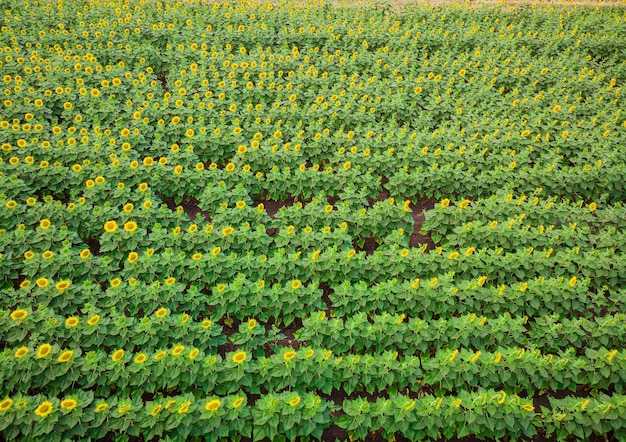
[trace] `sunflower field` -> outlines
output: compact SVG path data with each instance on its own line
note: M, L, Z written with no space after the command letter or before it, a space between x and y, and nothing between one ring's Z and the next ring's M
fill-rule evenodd
M32 441L102 440L121 441L453 440L626 440L626 99L626 7L613 4L555 6L548 4L333 5L316 0L289 3L126 0L0 0L0 439Z

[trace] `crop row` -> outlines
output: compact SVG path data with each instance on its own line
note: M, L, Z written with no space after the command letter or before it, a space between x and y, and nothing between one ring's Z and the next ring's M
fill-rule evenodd
M592 385L596 388L622 393L626 375L626 354L617 350L586 350L586 357L576 357L572 348L558 355L544 354L540 350L500 346L496 352L458 348L439 351L431 358L408 355L399 358L397 350L371 354L344 354L317 347L303 347L297 351L287 347L276 347L275 353L256 357L242 350L226 353L223 358L218 354L206 354L197 348L179 344L164 348L141 347L136 353L122 347L108 353L98 350L84 352L80 347L68 348L42 344L37 347L30 345L6 349L0 358L0 372L5 380L2 387L2 393L34 391L61 392L76 384L105 396L129 388L139 388L148 393L199 389L206 394L229 394L241 388L252 394L289 389L315 389L327 394L344 389L349 395L354 391L377 392L411 390L432 386L450 391L471 388L504 388L510 391L524 391L531 396L541 390L576 390L578 386Z
M460 200L455 202L443 201L435 205L432 210L427 211L425 220L421 227L423 232L429 232L438 238L448 237L469 225L473 226L476 221L481 220L486 225L493 221L506 225L516 219L514 225L526 223L536 229L543 225L546 230L551 226L564 229L571 227L597 229L599 225L606 229L614 229L619 235L626 226L626 217L621 202L613 206L604 204L600 201L586 203L582 200L570 200L544 196L543 192L534 192L528 195L515 195L501 191L489 197L472 200Z
M85 200L83 204L70 203L65 207L50 208L54 204L5 202L4 218L8 227L14 225L14 229L7 229L0 238L6 245L15 245L14 253L33 251L43 252L54 244L69 240L75 245L80 245L83 238L100 238L100 252L119 258L122 253L154 247L162 248L175 247L192 252L201 242L204 249L218 246L223 250L239 251L250 248L266 253L270 246L305 250L315 245L319 248L348 244L354 239L371 237L381 240L393 231L410 232L414 228L408 201L398 203L393 199L375 202L369 207L344 203L331 205L323 194L305 205L300 202L281 209L273 220L268 216L263 203L256 204L246 193L239 194L211 186L203 192L199 209L210 210L210 224L200 217L199 224L191 224L184 213L171 211L162 206L157 208L159 200L146 191L142 196L128 192L128 197L118 206L114 206L115 194L110 198L111 205L95 206ZM223 231L228 228L237 229L237 234L249 236L241 243L227 238ZM176 229L180 234L163 236L165 229ZM103 229L104 224L114 220L116 225ZM111 229L119 233L115 235L103 235L103 230L112 233ZM23 223L17 224L23 213ZM404 241L408 246L408 234ZM7 205L16 207L8 210ZM155 216L161 222L155 223ZM18 209L18 204L26 206Z
M442 436L449 438L477 435L489 439L497 439L505 436L520 437L531 437L541 431L549 436L554 435L560 440L572 435L581 440L587 439L593 434L609 434L612 430L619 439L624 424L623 411L626 401L623 395L609 396L601 395L597 398L566 397L562 399L550 399L551 408L543 407L541 416L534 414L534 405L528 400L502 391L480 390L474 393L461 391L456 398L452 396L438 397L426 396L418 399L402 396L402 405L386 399L379 399L375 402L369 402L365 399L343 402L345 414L338 419L337 424L355 437L364 438L370 430L379 430L384 437L391 437L397 431L410 440L435 440Z
M252 402L242 393L225 396L195 397L189 394L174 396L160 396L148 401L126 396L95 398L91 392L73 391L60 398L44 395L7 397L0 404L0 424L10 438L44 436L49 440L61 440L65 437L100 437L124 432L131 436L160 436L166 433L182 438L201 435L215 442L221 437L251 436L254 441L283 435L287 440L309 435L319 440L331 422L347 430L352 438L365 438L369 432L381 432L386 439L401 434L411 440L436 440L443 436L449 438L476 434L486 438L498 438L507 435L532 437L540 431L563 438L571 434L583 439L595 434L618 433L623 424L623 415L626 399L621 395L601 395L597 398L576 398L550 399L550 408L543 406L541 416L530 400L503 391L481 390L474 392L461 391L457 396L425 396L414 398L404 395L394 395L371 402L365 399L349 399L344 401L338 418L331 415L340 407L312 393L304 392L268 393Z
M599 167L586 165L564 165L551 161L525 166L512 161L492 168L477 168L463 162L437 162L428 167L411 168L399 166L387 176L389 181L382 186L398 199L416 199L420 196L437 197L456 195L475 198L489 196L496 184L505 182L512 193L533 193L538 187L548 194L569 198L576 198L583 195L592 200L608 199L612 203L620 201L624 191L622 182L625 172L621 163ZM308 199L324 191L330 196L338 196L345 187L342 183L350 183L354 189L369 196L380 194L382 177L371 168L360 167L347 160L336 166L315 164L309 168L301 158L292 166L274 165L267 173L252 169L243 157L225 163L224 167L211 169L201 161L189 167L171 162L160 165L150 156L147 167L138 168L136 160L113 160L113 164L102 167L98 172L113 187L122 182L124 186L134 187L144 180L156 190L166 196L197 195L203 192L209 182L219 182L220 178L240 175L231 173L241 168L242 184L247 184L252 195L268 194L272 199L283 200L290 196ZM81 191L86 186L93 186L95 176L85 176L72 170L73 165L51 164L47 161L36 161L30 156L22 163L18 157L13 157L0 165L2 172L20 179L7 189L9 198L17 198L19 188L23 187L34 193L53 187L59 192ZM440 189L448 189L444 194Z
M605 305L609 311L622 310L622 292L618 290L607 293L602 291L594 292L589 290L590 280L583 280L576 277L538 277L509 284L498 284L497 279L491 280L486 276L473 279L465 279L452 273L441 274L430 279L399 280L395 278L372 285L364 281L350 282L332 286L333 290L329 297L335 314L339 316L376 312L403 313L410 316L433 317L433 311L440 317L448 317L452 315L479 312L485 315L495 315L508 312L514 315L523 315L533 316L551 314L557 314L567 318L574 315L585 316L583 311L600 311Z
M269 318L282 316L282 320L288 325L296 317L304 317L312 310L325 310L327 306L323 299L323 290L317 281L306 283L299 279L287 280L284 284L251 279L242 274L237 274L229 281L210 283L203 288L197 279L190 285L171 276L163 280L144 281L131 277L127 279L115 278L106 283L98 284L87 281L74 284L72 280L41 277L23 280L18 289L6 289L5 296L6 305L41 305L69 314L88 303L94 303L97 308L127 310L133 315L154 310L156 305L179 311L195 310L218 318L228 314L240 320L252 317L265 321ZM466 280L448 273L427 279L398 280L394 279L371 285L365 281L344 282L340 285L331 285L330 306L336 315L343 316L363 312L399 312L431 319L435 310L439 316L477 312L492 315L508 312L530 316L556 314L566 317L576 316L591 317L605 310L610 313L624 312L624 289L594 292L589 290L589 280L575 277L544 278L540 277L510 284L494 284L485 276L472 280ZM195 266L188 268L192 278L201 278L204 267L221 260L193 261Z
M44 436L46 440L59 441L69 438L101 438L113 435L141 436L150 438L169 434L184 439L191 436L201 436L211 441L235 437L251 437L254 433L254 441L281 434L292 440L299 436L311 435L320 440L323 430L330 424L330 413L337 407L313 393L305 392L287 392L280 394L271 393L260 397L251 405L246 395L240 392L229 396L211 396L199 398L189 393L177 395L158 396L146 402L139 397L124 395L96 398L92 391L70 390L61 398L43 395L30 396L20 395L5 398L0 404L0 429L11 439L22 437L35 438Z
M593 169L586 166L556 166L552 164L535 164L531 166L518 167L513 163L490 169L480 169L470 168L461 163L448 163L426 169L420 168L408 171L402 169L390 176L389 181L384 187L397 198L415 198L421 195L429 197L440 197L443 193L441 189L446 189L445 194L463 195L469 197L487 197L492 194L493 189L500 187L502 183L507 183L507 188L514 193L530 193L541 187L547 194L568 197L583 195L592 200L599 199L609 192L611 201L621 201L626 193L623 180L626 175L626 167L622 164Z
M456 228L453 233L446 236L445 241L448 246L459 246L465 244L473 244L482 243L484 247L495 247L500 246L509 251L531 244L535 247L543 249L557 249L561 247L572 247L577 246L587 250L593 247L600 249L609 248L622 253L626 233L613 227L605 227L600 230L596 227L579 227L575 222L570 225L557 228L553 225L547 226L542 225L536 226L519 221L512 217L508 222L501 224L494 220L482 222L478 221L472 222L467 225Z
M619 164L623 152L621 147L597 147L584 154L571 154L565 162L561 151L567 147L569 136L584 139L588 130L582 119L572 134L552 122L548 127L527 128L491 122L471 129L410 130L406 127L386 129L383 125L371 125L368 131L360 127L356 130L333 129L314 123L293 128L273 125L271 118L266 118L263 123L246 125L246 132L238 125L222 127L209 123L211 117L182 117L175 114L169 122L145 117L143 122L134 122L132 133L129 128L115 129L123 135L106 130L106 134L86 123L75 123L68 129L31 119L23 124L0 120L0 158L11 165L13 170L25 172L32 170L25 165L39 166L42 161L68 166L85 161L96 164L112 153L119 158L121 167L125 166L124 160L142 162L146 158L166 158L170 164L178 160L183 167L193 167L197 162L220 163L230 160L247 163L254 172L267 173L274 167L295 169L306 162L339 168L347 162L364 171L371 169L381 176L389 175L404 167L429 169L444 164L463 163L469 168L495 169L502 165L526 167L534 163L571 165L591 169ZM142 149L142 145L152 137L164 144L158 149ZM610 126L617 135L624 127L617 116ZM78 113L67 115L67 119L83 121L84 115ZM610 137L600 137L596 143L611 143ZM542 144L544 153L534 147L537 143ZM214 148L209 151L204 148L208 144ZM165 145L165 132L169 141Z
M160 194L171 197L194 196L200 195L206 188L208 184L224 180L232 182L237 178L239 183L249 186L253 195L260 195L265 193L275 200L283 200L293 195L306 200L324 191L330 196L337 196L345 187L345 183L352 183L353 188L370 196L377 196L381 190L380 183L381 177L368 171L342 165L335 169L315 165L308 167L281 168L277 166L266 173L252 171L244 161L228 162L221 167L210 169L211 164L196 163L192 166L183 166L177 163L160 165L155 160L152 166L138 168L133 161L127 160L123 166L112 160L115 164L104 166L92 176L85 176L72 171L73 164L66 165L43 163L43 168L39 162L28 165L9 166L7 161L0 164L0 171L13 178L8 180L6 194L9 199L19 198L26 192L30 194L48 194L52 188L60 194L72 192L77 201L87 189L98 183L97 177L101 175L108 184L102 188L101 192L112 191L117 187L125 187L134 188L144 182Z
M431 320L399 314L384 313L370 316L360 313L341 318L328 318L326 312L316 312L302 318L302 326L295 331L297 341L316 347L324 347L340 353L351 350L383 352L390 343L407 355L433 355L437 349L461 347L493 351L500 347L514 346L539 348L544 352L558 353L562 348L591 349L624 345L624 314L598 316L588 319L582 317L570 319L552 315L529 319L525 316L512 316L507 312L497 316L478 316L474 313ZM84 351L149 346L157 348L178 345L197 347L208 354L227 343L236 345L239 349L256 353L265 345L274 343L284 338L277 328L251 318L225 330L221 323L229 322L228 318L218 322L210 319L192 318L188 313L173 313L164 306L145 316L129 317L115 311L105 312L87 306L81 313L66 317L57 315L52 309L2 311L0 318L0 329L7 346L38 345L51 342L63 347L80 347Z
M494 317L480 316L473 314L428 321L420 318L408 318L403 314L392 315L387 313L374 316L370 321L363 312L346 318L328 318L323 314L316 313L303 320L303 327L294 334L297 339L312 346L323 346L337 352L344 352L353 349L361 351L383 351L391 345L406 354L432 355L437 349L463 347L493 351L500 347L515 346L527 346L539 348L546 352L557 352L564 348L593 348L621 344L624 326L622 313L614 316L596 317L594 321L583 318L569 320L551 316L530 320L526 317L511 317L509 313Z
M246 253L222 253L220 248L199 242L193 254L170 248L156 251L152 248L122 255L118 260L108 256L95 256L88 252L66 247L24 257L13 255L11 248L6 249L1 259L3 264L0 274L6 280L18 280L23 273L21 288L7 291L7 297L17 303L31 292L46 299L45 305L55 300L64 304L89 302L80 295L84 274L105 284L113 282L113 288L131 281L140 281L147 285L153 282L170 278L198 291L212 290L219 284L227 284L240 274L250 281L289 281L299 281L305 283L315 276L315 283L335 285L348 281L353 283L364 280L368 285L378 281L391 280L400 276L407 280L421 279L423 284L435 286L443 275L453 273L457 280L474 279L479 275L499 286L505 294L508 286L516 286L521 281L544 278L563 278L575 286L578 280L594 291L610 292L615 297L623 278L624 256L609 249L582 249L536 250L532 247L506 253L502 249L450 248L437 248L434 253L426 253L424 248L401 248L393 244L378 247L371 255L351 247L341 250L336 247L304 252L279 249L267 255L250 251ZM35 284L38 278L45 278L50 282L69 281L70 285L64 288L66 298L58 299L60 294L48 284ZM246 231L230 229L219 234L234 242L247 238ZM132 232L119 231L103 234L105 239L115 235L120 239L133 239ZM183 235L176 231L161 229L162 237ZM605 303L599 297L592 302ZM115 278L110 277L112 272L118 272ZM205 235L200 231L198 241Z

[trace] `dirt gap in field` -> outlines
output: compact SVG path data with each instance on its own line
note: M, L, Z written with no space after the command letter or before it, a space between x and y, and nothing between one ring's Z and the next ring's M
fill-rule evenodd
M183 200L180 204L176 204L173 197L164 197L159 195L170 210L175 211L178 206L182 206L184 211L192 222L196 221L198 215L206 221L210 223L211 219L210 213L202 210L199 206L199 201L195 197L191 196L184 196Z
M434 249L435 245L429 234L424 235L420 233L422 225L425 219L425 212L434 208L436 202L436 198L419 197L417 204L411 204L410 206L413 218L413 231L410 238L410 247L420 247L426 244L428 251Z
M295 197L290 197L282 201L277 201L271 200L263 201L259 200L259 201L254 200L255 204L263 203L266 212L272 219L276 219L276 215L282 207L288 207L292 206L295 202Z

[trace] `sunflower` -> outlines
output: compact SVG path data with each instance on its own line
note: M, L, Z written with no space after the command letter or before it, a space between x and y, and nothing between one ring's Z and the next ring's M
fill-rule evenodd
M35 411L35 413L39 416L43 418L47 417L53 410L53 405L50 401L45 401L39 405Z
M155 417L159 414L163 407L161 404L157 404L157 405L153 407L152 411L150 413L151 416Z
M237 408L238 408L243 404L244 400L245 399L241 397L237 397L232 403L232 408L236 409Z
M218 410L221 404L221 401L218 399L213 399L205 404L205 410L207 411L214 412Z
M19 359L22 358L28 354L29 350L28 348L24 346L25 347L20 347L19 349L15 351L14 356Z
M61 281L56 284L55 287L59 293L62 293L70 287L71 283L70 281L64 280L66 281Z
M79 323L79 319L76 317L70 317L66 319L65 324L68 327L76 327Z
M112 361L114 362L118 362L124 357L124 353L125 353L123 349L119 349L115 351L111 357Z
M100 316L96 314L97 315L92 316L87 322L88 325L93 326L97 324L100 320Z
M241 364L246 361L247 357L247 356L246 352L242 351L235 353L232 357L232 361L236 364Z
M74 399L64 399L60 404L61 408L65 409L69 411L73 410L78 404L76 400Z
M188 412L191 405L192 404L191 401L187 401L181 405L177 411L178 414L184 414Z
M69 362L72 357L74 353L72 350L66 350L57 358L58 362L64 363Z
M133 221L129 221L124 224L124 229L126 232L133 233L137 230L137 223Z
M25 319L28 315L28 311L23 309L19 309L14 311L13 311L10 316L12 320L16 321Z
M108 221L104 224L104 228L106 232L111 233L115 232L117 229L117 223L114 221Z
M0 402L0 411L6 411L10 409L13 403L13 400L9 398L7 398Z

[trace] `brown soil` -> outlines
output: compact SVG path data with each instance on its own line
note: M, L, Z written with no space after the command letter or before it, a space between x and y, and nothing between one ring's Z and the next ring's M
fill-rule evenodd
M190 220L195 221L200 214L206 221L210 221L211 217L209 213L200 209L197 204L197 200L193 199L190 201L182 201L181 205L183 209L190 219Z
M286 327L280 327L281 332L285 337L282 339L271 342L271 346L276 346L289 348L293 349L297 351L303 344L295 338L295 332L302 328L302 321L298 318L292 323Z
M209 213L200 209L198 205L199 201L193 197L186 197L180 204L187 215L191 221L196 221L198 215L201 215L206 221L210 221L211 217ZM163 202L167 205L169 209L174 211L178 206L172 197L162 197Z
M255 203L263 203L266 213L273 219L275 219L276 215L281 208L285 206L290 206L294 204L296 200L292 197L291 197L284 201L275 201L271 200L267 201L255 201Z
M427 246L427 250L431 250L435 248L435 245L432 239L429 235L421 235L420 230L425 218L425 211L433 208L437 200L433 198L429 198L421 197L416 204L412 204L410 205L412 212L414 223L413 231L411 235L410 242L410 247L422 247L425 243Z
M370 255L374 253L374 251L378 248L379 244L378 243L373 237L368 237L370 238L365 238L365 241L362 247L358 247L358 243L356 246L356 241L354 241L353 245L355 245L355 250L360 251L365 251L366 255Z

